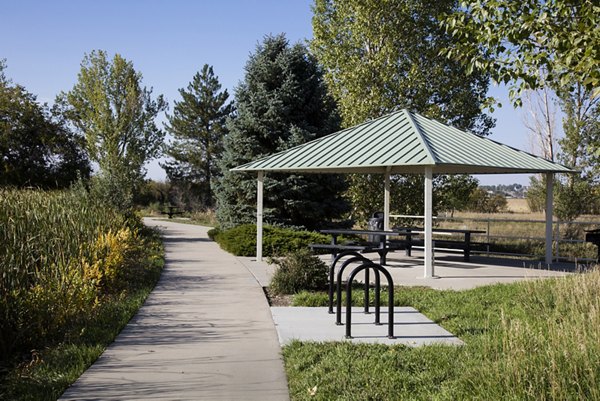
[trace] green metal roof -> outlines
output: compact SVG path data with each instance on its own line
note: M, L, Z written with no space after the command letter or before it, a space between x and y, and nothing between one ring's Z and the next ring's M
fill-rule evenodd
M295 147L234 168L233 171L277 171L327 173L346 172L369 173L384 172L387 168L392 173L422 173L426 166L432 167L433 173L458 173L479 174L502 173L539 173L548 172L567 173L575 171L564 166L483 137L457 129L439 122L405 110L401 110L371 121L331 134Z

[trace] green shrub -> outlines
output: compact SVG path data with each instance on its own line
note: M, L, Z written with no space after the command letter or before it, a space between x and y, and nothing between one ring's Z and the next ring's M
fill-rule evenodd
M302 249L289 254L286 258L276 259L272 260L278 267L273 276L270 285L270 289L276 294L294 294L304 290L309 291L315 291L324 289L327 285L328 275L328 269L325 263L315 256L307 249Z
M295 251L301 249L307 249L310 243L326 243L330 242L330 237L325 235L309 231L301 231L284 228L269 226L265 226L263 230L263 256L281 256ZM225 250L237 256L255 256L256 252L256 226L252 224L245 224L226 230L213 229L208 232L209 237L216 241Z
M217 233L215 239L223 249L237 256L255 256L256 242L256 226L249 224L245 224L227 230L223 230Z
M207 234L210 239L216 242L218 242L217 238L221 231L219 228L211 228L213 229L208 230Z

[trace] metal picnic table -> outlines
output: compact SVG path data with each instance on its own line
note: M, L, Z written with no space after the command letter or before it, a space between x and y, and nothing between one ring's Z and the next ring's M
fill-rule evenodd
M472 247L471 234L475 234L486 233L486 231L480 230L435 228L431 231L435 234L449 235L456 234L464 234L464 238L463 241L451 240L434 240L434 249L437 245L440 248L463 249L464 260L466 262L470 262L470 255ZM421 234L424 233L424 229L417 227L400 227L399 230L411 233ZM423 246L419 240L415 244L411 240L407 245L406 252L407 256L411 256L411 250L415 245L419 246Z

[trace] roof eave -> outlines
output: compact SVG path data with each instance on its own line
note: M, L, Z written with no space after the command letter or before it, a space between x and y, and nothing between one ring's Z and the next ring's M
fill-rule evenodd
M425 167L431 167L434 174L528 174L551 173L558 173L575 174L580 172L565 167L552 169L553 168L541 168L536 170L528 169L511 168L496 166L463 165L441 164L420 164L418 165L388 166L384 165L367 167L363 166L329 167L287 167L289 168L259 166L237 167L230 170L236 172L270 172L293 173L318 174L333 174L348 173L371 174L380 174L385 173L388 168L391 174L423 174Z

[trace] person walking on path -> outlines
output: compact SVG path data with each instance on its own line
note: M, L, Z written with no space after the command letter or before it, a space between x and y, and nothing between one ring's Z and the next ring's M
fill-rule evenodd
M62 396L61 400L252 400L289 400L288 387L276 331L267 302L260 286L250 272L231 255L225 252L207 236L207 227L148 219L144 219L147 225L160 227L163 236L166 252L166 265L158 284L135 316L102 355Z

